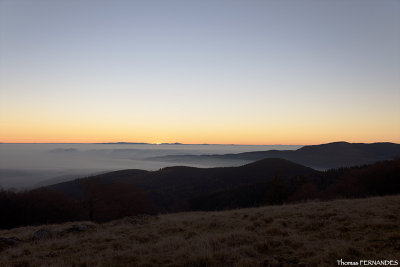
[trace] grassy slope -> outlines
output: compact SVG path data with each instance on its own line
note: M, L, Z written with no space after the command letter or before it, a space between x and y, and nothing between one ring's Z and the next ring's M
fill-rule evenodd
M42 227L26 227L0 231L0 237L16 236L24 241L20 244L5 248L0 253L0 265L41 266L160 266L299 266L337 266L336 260L385 259L400 260L400 196L388 196L364 199L340 200L328 202L312 202L301 204L244 209L218 212L192 212L163 215L140 220L129 218L105 224L95 225L90 229L79 233L57 234L72 225L72 223L45 226L56 233L56 237L48 240L30 241L33 233Z

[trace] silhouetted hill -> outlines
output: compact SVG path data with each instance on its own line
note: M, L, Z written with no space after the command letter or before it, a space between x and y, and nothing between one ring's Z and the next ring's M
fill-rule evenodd
M198 168L181 166L169 167L153 172L137 170L127 170L108 173L86 178L49 186L48 188L72 197L82 199L87 196L86 190L87 185L92 183L111 184L117 182L129 183L143 191L149 196L156 210L165 212L186 210L191 209L188 200L194 197L248 185L259 183L268 183L278 174L284 177L297 176L299 175L308 176L317 174L317 171L283 159L266 159L238 167Z
M199 168L179 166L175 167L169 167L156 171L127 170L114 172L77 180L47 187L72 197L82 199L87 198L87 186L96 183L107 185L119 182L130 184L144 192L151 202L153 210L147 212L165 212L195 210L214 210L256 206L267 204L280 204L286 202L300 201L312 199L330 199L340 197L361 197L400 193L400 160L387 161L368 165L335 169L321 172L286 160L270 158L238 167L210 168Z
M0 190L0 213L3 217L0 228L11 228L16 226L79 220L107 221L127 216L145 213L149 214L180 211L201 210L219 210L303 201L315 199L325 200L341 198L366 197L380 195L400 194L400 159L361 166L341 168L321 172L283 159L265 159L239 167L213 168L206 169L189 167L169 167L156 171L126 170L107 173L24 192L16 192Z
M378 196L391 195L400 193L400 159L395 160L380 162L368 165L353 167L339 168L307 175L285 176L280 175L276 176L270 182L257 183L211 193L195 197L190 200L190 210L207 210L207 211L238 208L272 204L277 204L313 200L329 200L337 198L348 198Z
M219 161L226 162L227 165L237 162L241 163L254 161L266 158L281 158L316 169L322 170L327 169L368 164L380 161L390 160L400 156L400 144L388 143L374 143L370 144L358 143L336 142L326 144L306 146L296 150L276 150L249 152L234 154L212 155L175 155L149 158L150 160L170 162L191 163L198 163L210 161Z
M68 181L44 187L58 192L73 198L83 199L85 196L85 192L84 185L92 180L96 180L96 182L100 182L105 185L118 182L124 182L125 180L129 180L133 177L143 175L149 172L145 170L132 169L128 170L124 170L109 172L84 178L76 179L72 181Z
M344 169L334 170L324 173L326 180L333 182L327 186L316 195L316 198L323 199L330 199L339 197L344 198L353 198L399 194L400 192L400 158L395 160L389 161L379 162L369 165Z

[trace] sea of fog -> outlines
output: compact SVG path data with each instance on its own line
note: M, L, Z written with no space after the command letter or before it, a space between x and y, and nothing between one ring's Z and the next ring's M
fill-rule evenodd
M7 189L27 189L61 182L85 176L109 171L125 169L135 169L156 170L164 167L176 165L172 163L149 160L148 158L160 156L173 155L191 155L236 153L252 151L261 151L277 149L280 150L290 150L299 148L302 146L274 145L259 145L255 146L247 145L190 145L168 144L162 145L140 144L0 144L0 187ZM214 167L219 166L217 162L194 164L184 164L197 167Z

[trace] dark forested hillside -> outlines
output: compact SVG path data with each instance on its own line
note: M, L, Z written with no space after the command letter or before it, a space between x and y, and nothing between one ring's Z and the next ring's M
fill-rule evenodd
M219 210L296 202L315 199L326 200L337 198L365 197L379 195L400 194L400 159L359 166L319 171L282 159L265 159L239 167L213 168L170 167L155 171L127 170L112 172L58 184L35 190L20 193L5 191L0 191L0 212L6 219L2 220L0 227L7 228L23 225L79 220L107 221L121 217L144 213L150 214L194 210Z
M317 174L318 172L310 168L281 159L266 159L239 167L203 168L199 168L179 166L175 167L169 167L156 171L152 172L133 170L118 171L50 186L48 188L68 195L74 197L85 198L85 188L82 183L95 183L110 184L118 181L119 182L129 183L142 190L147 194L152 201L156 211L161 212L181 211L190 209L188 200L193 197L205 195L210 193L228 190L242 186L260 183L269 183L277 174L285 177L300 176L309 177Z
M88 220L100 222L108 221L126 216L134 215L144 213L151 213L153 209L152 205L146 194L141 190L136 189L132 184L117 181L107 184L102 183L96 179L78 180L84 195L80 197L73 195L68 195L56 190L48 188L42 188L29 191L19 192L0 190L0 213L3 217L0 221L0 228L11 228L20 226L57 223L72 221Z
M59 192L67 193L71 196L83 196L85 191L82 183L95 183L111 184L115 182L122 182L131 184L136 188L142 190L151 201L153 210L150 212L168 212L194 210L214 210L247 207L269 204L276 204L314 199L328 199L340 197L362 197L400 193L400 159L372 164L352 167L346 167L324 171L318 171L281 159L265 159L239 167L211 168L175 167L169 167L152 172L133 170L128 170L113 172L48 187Z

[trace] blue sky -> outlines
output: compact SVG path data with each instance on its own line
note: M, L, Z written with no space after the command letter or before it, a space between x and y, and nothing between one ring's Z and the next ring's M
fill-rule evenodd
M28 142L33 141L131 141L268 144L275 143L298 144L339 140L358 141L400 141L400 104L400 1L355 1L77 1L17 1L0 0L0 121L3 126L0 132L0 141Z

